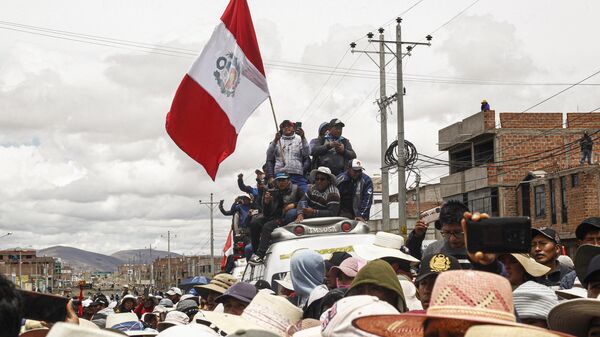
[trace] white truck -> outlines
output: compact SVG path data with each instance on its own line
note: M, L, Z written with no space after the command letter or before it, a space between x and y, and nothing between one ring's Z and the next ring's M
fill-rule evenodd
M250 264L245 265L241 280L247 282L257 281L261 279L269 282L273 288L275 280L283 279L290 269L290 259L294 252L300 249L311 249L322 255L324 259L328 259L334 252L344 252L353 253L353 244L368 244L374 242L374 234L370 234L368 224L360 221L340 217L308 218L299 224L293 223L277 228L272 234L272 243L265 256L263 264L254 265Z

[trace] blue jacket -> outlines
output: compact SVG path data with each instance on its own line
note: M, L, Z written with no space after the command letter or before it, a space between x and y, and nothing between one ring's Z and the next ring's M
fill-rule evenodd
M363 172L357 181L352 180L346 171L344 171L337 176L336 183L342 200L347 199L343 196L349 197L348 196L352 195L352 206L355 217L361 217L368 221L370 215L370 211L373 201L373 184L371 178Z

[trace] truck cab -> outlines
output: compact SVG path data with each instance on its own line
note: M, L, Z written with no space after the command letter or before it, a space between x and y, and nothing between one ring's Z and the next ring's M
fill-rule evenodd
M369 228L367 223L342 217L307 218L302 223L292 223L275 229L272 234L272 242L264 258L264 263L255 265L246 264L241 280L247 282L256 281L262 279L267 281L275 288L275 280L283 279L290 270L290 259L294 252L300 249L311 249L322 255L324 259L328 259L333 252L344 252L353 253L353 244L368 244L374 242L374 234L369 234Z

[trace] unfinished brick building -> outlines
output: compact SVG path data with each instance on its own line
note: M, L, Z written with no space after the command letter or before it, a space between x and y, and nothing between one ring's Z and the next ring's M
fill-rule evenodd
M600 215L600 167L597 163L580 165L581 153L579 141L586 129L596 143L600 136L600 113L504 113L500 113L498 126L494 110L478 113L439 131L439 151L449 151L450 175L440 179L441 196L444 200L457 199L467 203L470 209L498 216L510 216L523 215L530 216L534 227L548 226L558 230L568 250L571 254L575 246L574 234L575 227L586 217ZM600 154L600 145L594 148L592 157L595 162Z

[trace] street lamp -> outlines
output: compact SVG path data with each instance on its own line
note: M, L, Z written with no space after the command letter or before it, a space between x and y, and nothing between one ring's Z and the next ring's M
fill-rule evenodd
M3 238L9 236L13 234L12 232L9 232L1 236L0 237L1 238Z

